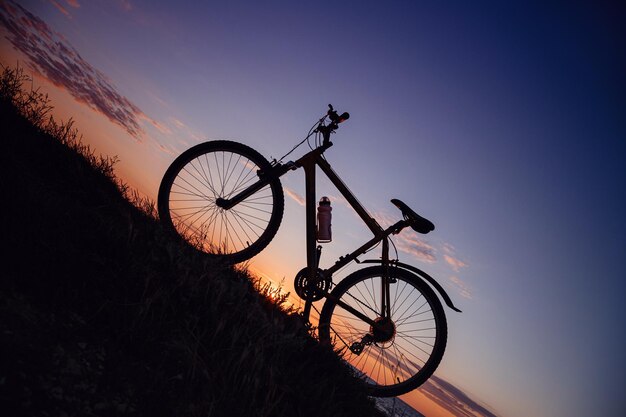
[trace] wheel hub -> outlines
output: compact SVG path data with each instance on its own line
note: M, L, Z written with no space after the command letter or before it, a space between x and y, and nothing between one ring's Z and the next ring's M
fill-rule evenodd
M370 327L370 333L373 338L373 342L379 344L384 344L393 341L395 337L396 333L396 328L395 324L391 318L385 317L379 317L373 321L377 324Z
M220 197L215 200L215 205L220 208L223 209L226 207L227 200L224 199Z

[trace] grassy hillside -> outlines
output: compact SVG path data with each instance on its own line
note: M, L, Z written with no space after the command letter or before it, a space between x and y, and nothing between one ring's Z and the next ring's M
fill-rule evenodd
M79 140L70 123L61 125L48 118L49 101L36 91L23 91L24 76L18 71L4 68L0 82L0 170L2 261L0 288L0 408L13 416L140 416L374 416L378 413L348 369L327 350L319 347L295 317L257 288L246 272L211 264L160 227L150 203L139 199L113 175L113 160L94 156Z

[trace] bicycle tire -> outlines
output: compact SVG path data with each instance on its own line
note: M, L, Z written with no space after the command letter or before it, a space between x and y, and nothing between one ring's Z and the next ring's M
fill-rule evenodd
M376 311L380 298L380 286L384 270L384 266L372 266L355 271L337 284L328 297L321 311L319 323L319 339L322 344L331 344L335 350L355 371L357 377L363 380L370 396L387 397L397 396L413 390L425 382L434 372L442 359L447 341L447 322L441 302L427 283L409 271L395 267L389 268L390 274L396 282L390 285L392 319L394 336L391 340L373 342L369 345L362 346L362 352L357 354L350 348L363 341L365 334L374 334L370 325L360 320L337 304L338 300L345 302L370 317L376 312L377 320L382 320ZM405 293L408 287L411 293ZM420 307L414 310L416 303Z
M258 179L258 171L269 172L271 165L262 155L252 148L237 142L220 140L201 143L187 150L177 157L167 169L160 184L157 203L159 218L167 228L174 231L198 250L213 258L232 264L250 259L266 247L274 237L280 225L284 209L284 195L279 178L270 179L269 184L245 199L241 203L229 210L221 209L214 204L218 197L229 198Z

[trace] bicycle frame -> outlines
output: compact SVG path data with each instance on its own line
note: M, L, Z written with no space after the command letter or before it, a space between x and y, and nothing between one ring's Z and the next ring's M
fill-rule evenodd
M230 199L220 204L226 209L231 208L266 185L270 178L281 177L291 170L303 168L305 173L306 240L307 260L307 266L309 274L308 284L314 288L319 279L317 274L321 252L321 246L317 246L316 231L316 166L318 166L339 191L375 236L351 253L340 257L332 267L321 271L322 278L329 278L336 272L382 241L382 253L381 262L386 268L390 266L388 235L399 232L407 224L402 220L386 229L382 228L378 222L369 215L367 211L322 156L326 149L332 146L332 142L328 141L322 145L306 154L296 161L285 164L278 164L272 167L272 171L267 173L259 172L260 180ZM381 309L379 313L381 317L390 317L389 282L388 272L381 287ZM339 305L360 319L374 327L379 326L373 320L340 300L336 300ZM308 322L313 301L306 299L302 317ZM332 297L327 291L322 291L324 298Z
M383 242L382 260L384 264L389 265L387 234L376 220L372 218L328 163L322 156L323 152L333 144L329 141L326 145L322 146L308 153L294 163L296 167L303 167L305 174L306 238L307 260L307 265L309 273L309 283L315 285L317 276L316 272L319 266L319 257L322 249L316 245L316 165L320 168L372 232L374 237L350 254L340 257L332 267L321 271L322 277L330 277L337 271L380 242ZM384 302L380 312L381 316L389 316L388 281L381 290ZM346 305L341 305L346 309L371 325L376 325L373 321L359 312ZM303 312L303 317L308 322L312 304L311 300L306 300ZM324 294L327 298L330 294Z

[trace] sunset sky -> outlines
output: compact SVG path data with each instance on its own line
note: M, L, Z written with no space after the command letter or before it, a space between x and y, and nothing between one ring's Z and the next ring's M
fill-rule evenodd
M84 141L104 155L118 156L117 175L145 196L155 199L161 177L174 158L188 147L207 140L228 139L248 144L269 159L282 156L301 140L330 104L352 115L334 137L326 158L374 217L386 224L401 217L389 200L398 197L437 226L427 237L407 230L396 238L400 258L437 278L463 313L446 309L449 325L448 347L435 379L402 399L427 416L474 415L570 417L626 415L626 108L626 42L624 9L599 2L480 2L362 1L212 1L58 0L0 1L0 62L5 66L20 65L51 98L56 119L74 119ZM304 174L300 170L284 177L285 217L275 240L250 263L253 270L289 290L294 276L306 263L304 233ZM330 196L333 206L333 242L324 246L322 267L356 248L372 235L344 203L336 190L320 177L317 197Z

